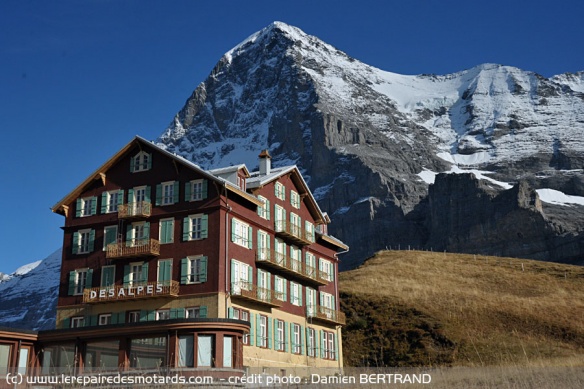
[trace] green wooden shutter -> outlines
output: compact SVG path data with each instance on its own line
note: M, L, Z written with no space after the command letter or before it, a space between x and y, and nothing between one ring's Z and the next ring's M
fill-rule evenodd
M78 198L76 201L76 217L81 217L82 206L82 202L81 198Z
M174 186L173 191L173 204L175 204L179 202L179 182L177 181L175 181L173 185Z
M181 260L181 281L180 281L183 285L188 283L188 258L184 258L182 259Z
M283 322L284 340L284 350L285 352L289 352L289 330L286 322Z
M199 311L199 316L202 318L206 318L207 316L207 306L200 306Z
M150 170L152 167L152 154L146 154L148 155L147 164L147 170Z
M192 182L190 181L185 183L185 195L184 200L188 202L189 201L191 201L192 197L192 192L191 194L192 188Z
M171 308L169 312L169 319L176 319L178 316L178 310L180 309L175 308Z
M189 241L191 236L191 221L190 217L185 217L183 220L183 241Z
M154 321L156 316L156 312L154 311L148 311L147 316L147 321Z
M234 218L232 218L231 223L231 241L234 242L235 242L236 238L235 231L236 230L235 228L236 222Z
M160 223L160 243L163 244L167 243L171 243L170 239L169 238L169 221L167 220L161 220Z
M97 319L98 319L96 315L90 315L88 318L89 326L96 326L97 324Z
M338 339L337 334L333 334L334 340L335 349L334 352L335 360L338 360L339 356Z
M124 268L123 282L124 286L127 286L129 284L130 280L130 265L125 265Z
M202 183L202 200L207 199L208 195L208 182L205 178Z
M252 267L248 265L246 265L248 269L248 283L253 284L253 276Z
M299 294L299 306L302 306L303 304L303 289L302 285L299 284L298 290Z
M157 184L156 186L156 190L155 205L158 206L161 204L162 192L162 188L161 184Z
M305 347L305 330L303 326L301 324L300 326L300 334L301 350L301 354L304 355L306 354Z
M67 318L63 319L62 323L62 327L60 328L70 328L71 324L71 318Z
M150 203L151 203L151 187L146 185L144 193L144 201Z
M105 241L104 243L104 247L108 247L106 246L113 243L116 243L117 233L117 227L106 227L105 230L104 237Z
M177 318L182 319L183 319L187 316L186 315L185 309L181 308L182 309L177 309Z
M199 278L200 282L206 282L207 280L207 265L208 261L206 256L204 256L200 258L200 271Z
M95 236L95 230L93 229L91 229L89 235L89 243L88 247L90 253L91 252L94 250Z
M118 324L118 315L115 313L114 312L111 316L111 324Z
M107 198L108 200L108 194L107 192L103 192L101 196L101 213L103 214L107 213L108 203Z
M253 245L252 244L253 230L251 226L248 226L248 248L251 249Z
M270 220L270 216L271 210L270 202L267 198L265 201L265 207L266 207L265 211L265 215L267 220Z
M234 311L232 307L229 307L228 310L228 318L233 319L234 313Z
M291 345L290 350L293 354L294 350L295 340L293 333L294 335L294 323L289 323L289 330L288 332L290 347Z
M79 232L74 232L73 235L72 254L78 254L79 246L80 235Z
M76 271L73 271L69 272L69 276L68 295L70 295L70 296L75 294L76 284Z
M146 310L140 310L140 321L147 321L148 319L148 311Z
M115 267L111 266L113 267L102 267L102 282L101 287L106 287L114 285L115 281L114 279L115 273Z
M257 340L256 345L257 343L258 347L262 344L261 331L261 318L258 313L257 315L256 313L256 334Z
M231 261L231 290L232 288L233 290L234 284L236 281L235 276L236 278L235 271L235 263L233 259Z
M92 280L93 276L93 269L88 269L87 272L85 287L86 288L91 288L93 284Z
M133 236L133 226L130 224L128 224L126 230L126 245L128 245L131 243Z
M118 206L123 204L124 196L124 190L120 189L118 192L118 196L117 203Z
M255 342L253 341L255 340L254 331L255 324L254 319L254 313L250 313L249 316L250 324L249 343L252 346L254 346Z
M139 281L143 282L147 282L148 280L148 263L146 263L142 265L142 279Z
M208 236L208 216L209 215L205 214L201 217L201 237L202 239L206 239Z
M287 281L284 277L282 284L283 284L283 301L287 301Z
M130 171L132 174L135 170L135 157L131 157L130 160Z
M266 322L267 326L266 331L267 331L266 335L267 339L267 345L269 349L272 349L272 343L273 325L273 321L268 318L266 319L267 323Z
M134 189L130 189L129 188L128 193L127 203L129 203L129 204L134 202Z
M146 240L149 241L150 237L150 222L145 222L144 225L144 235Z
M91 209L90 213L91 215L95 215L96 214L97 202L97 196L93 196L92 198L91 196Z

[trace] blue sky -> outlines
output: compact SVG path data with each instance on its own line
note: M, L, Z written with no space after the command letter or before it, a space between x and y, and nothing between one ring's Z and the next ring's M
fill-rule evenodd
M498 1L411 0L395 1L243 1L65 0L45 1L5 0L0 3L0 164L2 219L0 226L0 272L10 273L23 264L44 258L61 246L63 218L49 209L136 134L152 140L160 135L197 85L204 80L224 53L250 35L277 20L296 26L364 62L385 70L403 74L451 73L489 62L514 66L547 76L584 70L584 1Z

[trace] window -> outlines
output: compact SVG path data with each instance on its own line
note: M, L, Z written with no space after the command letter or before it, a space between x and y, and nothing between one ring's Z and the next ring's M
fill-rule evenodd
M317 305L316 290L308 287L306 287L306 297L307 315L308 317L312 317L316 316Z
M185 317L188 318L197 318L201 317L200 314L200 307L192 307L190 308L186 308L185 311Z
M316 259L315 255L309 252L306 252L305 255L306 271L311 277L315 278L316 276Z
M241 290L251 290L252 286L252 268L248 265L234 259L232 259L231 266L232 293L237 295L241 293Z
M332 332L322 331L322 344L323 348L322 357L325 359L336 359L335 334Z
M274 279L275 293L275 298L282 301L286 301L287 297L286 289L287 285L286 279L275 275Z
M274 208L275 210L275 228L277 232L284 231L286 231L287 224L286 219L286 210L283 208L277 205L276 204Z
M70 328L79 328L84 326L84 317L78 316L80 317L72 317L70 323Z
M169 286L172 279L172 259L164 259L158 261L157 272L157 280L160 285Z
M252 249L252 227L242 222L237 219L233 218L231 228L232 226L231 236L231 240L235 243L244 247Z
M239 175L237 177L237 185L241 190L245 191L246 189L246 178Z
M260 269L257 269L257 297L264 301L269 301L271 296L270 287L270 283L271 277L270 273Z
M290 229L292 234L296 236L301 236L301 218L296 214L291 212L290 215Z
M305 236L309 241L314 242L315 242L315 233L314 224L308 221L305 221Z
M266 198L262 196L258 196L258 199L262 201L263 205L262 206L258 206L257 210L257 214L261 217L267 220L270 220L270 201Z
M275 319L275 323L274 327L276 332L275 335L275 349L279 351L284 351L285 349L285 322L280 320Z
M208 185L207 180L203 179L193 180L185 183L185 201L198 201L203 200L207 198Z
M296 354L300 354L301 352L301 326L298 324L292 324L292 353Z
M132 311L128 312L128 323L135 323L140 321L140 311Z
M131 162L130 171L135 172L145 171L151 169L152 159L152 155L142 151L135 156L131 158Z
M148 280L148 264L141 262L135 262L128 265L124 266L124 286L130 286L137 285L146 283Z
M101 214L117 212L119 205L123 204L124 194L124 190L113 190L111 191L103 192L101 198Z
M126 245L130 247L140 246L145 245L149 243L150 233L150 222L135 222L127 226L126 237Z
M285 242L278 238L276 238L275 241L275 259L276 263L280 265L285 266L286 262L286 255L287 247L285 243Z
M316 351L317 347L316 340L316 334L315 329L311 328L307 328L307 353L309 357L316 357Z
M270 253L270 238L268 234L264 231L258 230L257 237L257 256L258 260L271 260Z
M233 341L234 337L232 336L224 336L223 339L223 367L225 368L229 368L233 367Z
M302 306L302 286L299 284L291 281L290 284L290 301L293 305Z
M92 283L92 276L93 270L85 268L86 269L79 269L69 272L69 295L82 295L85 288L91 287Z
M258 342L258 346L261 347L267 347L268 334L267 321L267 317L262 315L259 315L259 325Z
M178 181L170 181L166 182L156 185L156 206L163 205L169 205L174 204L178 202L179 190L178 185L179 185Z
M207 281L207 268L208 258L205 256L189 256L181 260L181 284L185 284L200 283Z
M285 195L285 189L284 185L279 182L276 182L274 187L275 189L275 193L274 193L277 198L284 201L286 196Z
M319 270L324 273L323 276L329 281L333 281L334 279L334 264L330 261L320 258L319 261Z
M301 251L298 247L294 246L290 246L290 266L293 271L297 272L301 272L302 270L301 255Z
M111 312L107 314L100 314L98 317L98 325L107 325L111 324L112 316Z
M5 374L10 370L8 370L11 364L10 358L11 350L12 346L9 344L0 344L0 376L5 377Z
M320 311L324 314L329 318L334 318L336 315L336 308L335 299L333 295L325 292L320 292L320 307L321 305Z
M76 206L76 217L84 217L94 215L96 214L97 197L93 196L94 197L89 197L81 198L77 199Z
M156 311L156 320L169 320L170 318L170 310L168 309L161 309Z
M106 250L108 245L117 243L117 238L118 230L117 226L106 226L108 227L104 227L104 241L103 248L104 252Z
M197 367L212 367L213 357L214 351L213 353L214 336L210 335L199 335L197 338Z
M91 229L83 229L73 233L73 239L72 254L83 254L91 252L94 250L95 230Z
M208 215L202 214L197 214L195 215L189 215L183 219L183 241L187 241L205 239L208 237Z
M174 219L171 218L167 219L161 219L159 223L159 238L160 244L166 244L174 242Z
M194 335L182 335L178 337L178 355L179 353L178 367L194 367Z
M292 190L290 192L290 197L291 205L295 208L299 209L300 207L301 202L300 199L300 195L296 192Z
M114 285L115 281L115 267L114 265L110 265L108 266L103 266L101 272L101 281L100 285L103 287L110 287Z
M249 311L244 310L239 308L230 308L229 312L230 318L235 319L237 319L245 321L249 321ZM249 345L250 334L246 334L243 338L243 344L248 345Z

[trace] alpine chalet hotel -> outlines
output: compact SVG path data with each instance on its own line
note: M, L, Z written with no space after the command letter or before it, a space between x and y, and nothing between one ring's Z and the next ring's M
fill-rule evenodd
M327 233L328 216L319 207L296 166L273 168L268 150L259 154L259 171L250 173L244 164L208 171L139 137L135 138L51 209L65 217L61 275L55 331L40 331L28 364L44 374L73 368L76 374L115 371L171 369L229 375L235 372L292 371L294 367L342 368L341 326L346 323L338 302L338 254L349 250L345 244Z

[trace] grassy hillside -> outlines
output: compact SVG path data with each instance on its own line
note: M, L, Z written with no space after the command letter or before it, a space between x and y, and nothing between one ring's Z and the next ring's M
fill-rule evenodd
M343 331L344 358L346 366L487 366L491 365L516 366L584 366L584 267L557 264L530 260L410 251L384 251L377 254L356 270L340 273L341 309L347 314L347 325Z

